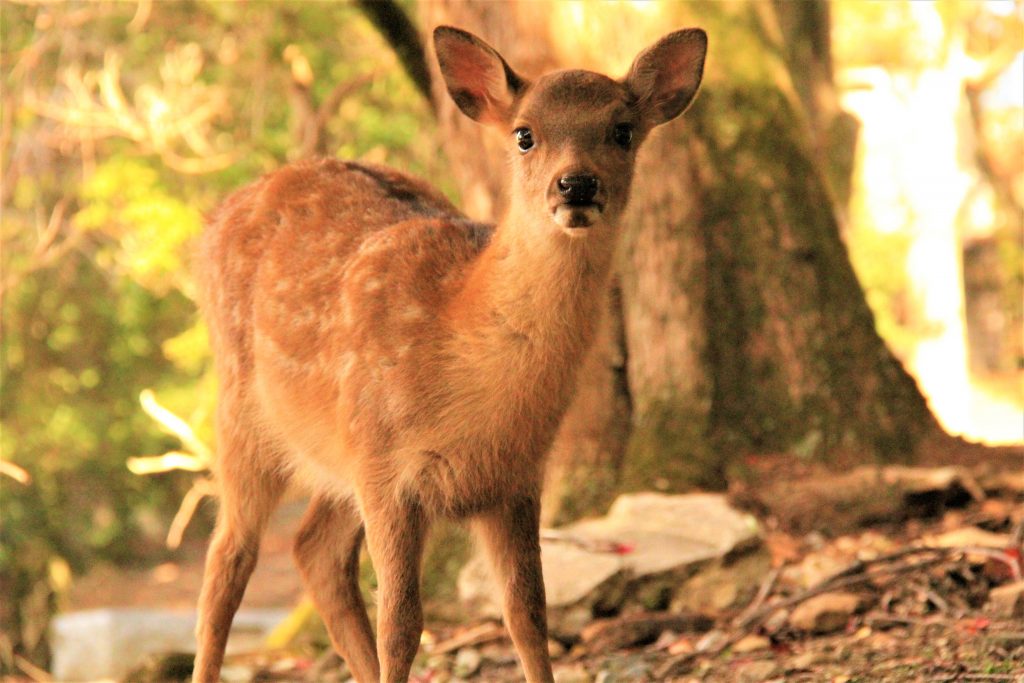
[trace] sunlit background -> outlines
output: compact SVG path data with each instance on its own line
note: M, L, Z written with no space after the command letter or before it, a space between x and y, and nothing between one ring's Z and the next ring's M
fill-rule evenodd
M842 106L861 122L847 234L851 254L883 336L916 378L943 426L952 433L991 444L1020 442L1024 435L1021 278L1024 223L1024 55L1021 51L1020 4L1001 0L953 5L846 0L833 4L834 56Z
M429 106L374 28L350 4L304 3L300 22L269 3L134 3L3 3L2 176L2 433L0 437L0 487L4 490L1 617L22 629L17 638L26 652L45 651L45 625L73 579L100 560L122 562L175 547L198 504L212 489L207 477L214 379L208 371L206 334L196 315L188 251L206 212L231 189L296 157L319 152L388 163L428 178L456 195ZM843 107L859 121L848 204L840 207L844 237L881 335L916 378L946 430L988 444L1024 443L1024 5L1018 0L939 2L837 0L832 3L832 64ZM562 2L547 8L566 30L559 45L566 62L597 64L611 72L624 72L634 53L614 40L616 32L635 31L654 38L664 32L663 2L634 2L627 24L603 22L600 3ZM12 635L0 635L0 661L10 661Z

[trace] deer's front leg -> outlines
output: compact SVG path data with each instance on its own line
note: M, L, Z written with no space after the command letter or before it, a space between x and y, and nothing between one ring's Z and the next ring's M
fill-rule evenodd
M499 585L503 592L503 609L505 622L522 662L526 679L531 683L548 683L553 681L547 641L546 604L540 554L539 533L539 501L537 497L520 497L510 501L498 508L478 516L474 521L474 526L489 556Z
M364 502L364 517L366 537L378 582L377 652L380 668L380 682L395 683L407 681L420 642L423 626L423 618L420 594L420 567L424 540L428 525L426 517L421 507L414 503L384 498Z

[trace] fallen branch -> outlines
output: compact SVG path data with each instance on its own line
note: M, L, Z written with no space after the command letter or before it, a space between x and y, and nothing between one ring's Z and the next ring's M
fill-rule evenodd
M734 627L742 627L753 614L756 613L770 594L783 570L786 565L781 565L771 571L759 588L758 592L750 603L741 614L736 617L733 622Z
M438 643L429 649L431 655L445 654L456 651L464 647L474 646L503 639L508 637L508 632L502 624L490 622L479 625Z

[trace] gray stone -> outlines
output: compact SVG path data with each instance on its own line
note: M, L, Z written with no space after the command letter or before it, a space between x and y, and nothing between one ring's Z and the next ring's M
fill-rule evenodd
M137 609L117 608L69 613L57 616L51 625L52 671L55 679L71 681L121 678L152 655L173 652L195 652L195 613ZM267 634L287 616L287 610L242 610L236 615L228 642L228 653L246 652L259 648Z
M761 532L754 518L730 507L724 495L715 494L670 495L646 492L619 496L605 517L583 520L545 535L541 543L544 578L552 632L573 634L588 621L596 606L602 611L619 609L629 594L640 593L642 588L661 581L666 586L676 585L705 564L737 551L758 546ZM458 582L460 598L472 609L485 616L500 616L499 592L495 588L486 561L478 554L461 572Z
M615 501L605 517L580 521L566 528L567 534L596 542L609 541L629 544L634 550L621 556L625 564L639 577L659 574L720 557L739 549L757 544L759 540L759 527L754 518L731 507L724 496L719 494L699 494L671 495L646 492L622 495Z

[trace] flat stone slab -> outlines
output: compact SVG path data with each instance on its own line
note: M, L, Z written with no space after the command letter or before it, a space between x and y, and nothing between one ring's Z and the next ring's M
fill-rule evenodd
M51 624L52 670L55 680L76 681L121 679L150 655L175 652L196 652L195 638L196 614L187 612L122 608L110 608L67 613L57 616ZM288 610L268 609L239 610L233 623L228 642L228 653L246 652L258 648L268 633L287 616Z
M607 608L622 600L631 588L649 578L677 573L684 577L693 572L696 565L760 544L760 529L754 517L731 508L723 494L692 494L674 495L645 492L619 496L604 517L582 520L566 527L542 534L541 547L544 579L549 610L588 610L598 605ZM458 583L460 598L481 613L493 616L500 615L500 593L495 586L484 557L476 555L461 572Z
M722 494L695 494L673 495L646 492L619 496L605 517L579 521L565 529L571 535L593 540L612 539L632 547L632 551L621 555L622 561L638 578L676 570L758 544L760 540L759 526L754 518L731 507Z

